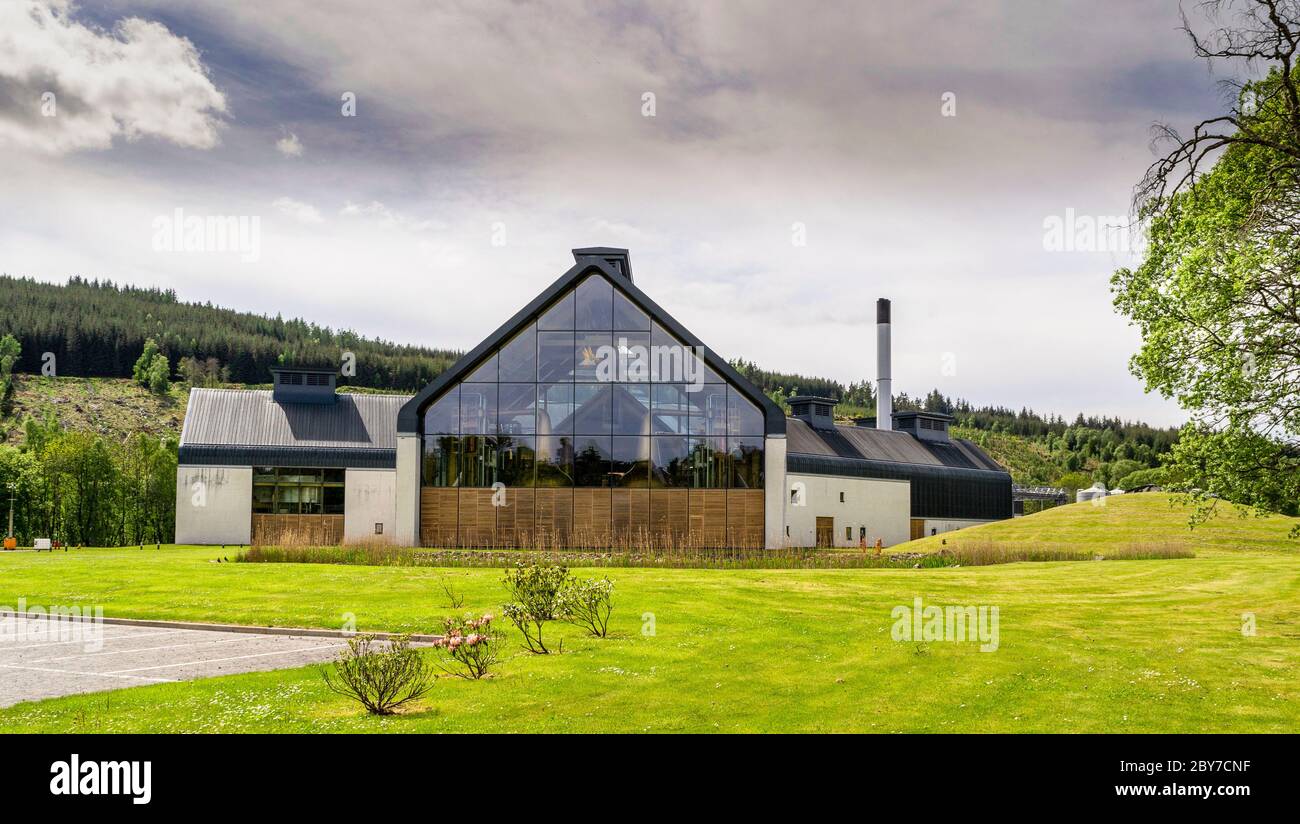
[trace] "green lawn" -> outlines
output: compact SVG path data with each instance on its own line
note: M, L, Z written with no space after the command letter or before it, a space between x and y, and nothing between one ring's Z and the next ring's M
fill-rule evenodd
M146 687L20 705L0 711L0 732L231 731L1124 731L1128 732L1293 731L1300 727L1300 546L1283 538L1290 521L1220 522L1220 528L1247 530L1239 548L1206 532L1188 542L1200 557L1176 560L1027 563L985 567L912 570L600 570L617 583L613 638L595 641L563 626L564 654L532 657L513 646L497 677L480 683L442 678L429 697L408 714L375 719L325 689L313 668ZM447 578L466 596L466 608L498 612L503 596L499 570L211 563L222 551L202 547L0 555L0 604L103 604L107 615L338 627L351 612L361 628L431 630L451 611L437 582ZM891 641L891 609L919 597L934 605L992 605L1000 610L1000 647L983 654L976 643ZM1102 543L1110 533L1074 506L1000 526L1030 531L1055 518L1057 538L1078 528ZM1152 538L1163 495L1124 501L1145 524L1113 529L1122 542ZM1244 638L1240 624L1244 612L1255 613L1259 634ZM642 635L645 613L653 613L655 635ZM1118 498L1103 511L1116 518Z

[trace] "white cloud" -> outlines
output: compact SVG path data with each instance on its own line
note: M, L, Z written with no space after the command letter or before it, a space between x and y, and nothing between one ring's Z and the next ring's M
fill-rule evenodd
M84 149L107 149L118 136L130 140L151 136L188 147L207 149L217 145L221 114L226 111L225 98L211 82L193 44L158 23L133 17L120 20L110 33L71 21L68 0L8 0L0 4L0 146L58 154Z
M296 134L289 132L275 143L276 149L282 154L288 157L300 157L303 153L303 146Z
M284 196L273 201L272 205L283 213L302 223L309 224L323 223L323 218L317 208L309 204Z

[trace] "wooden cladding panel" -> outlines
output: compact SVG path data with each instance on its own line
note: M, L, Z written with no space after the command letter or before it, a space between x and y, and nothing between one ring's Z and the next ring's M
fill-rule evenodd
M607 488L574 488L573 493L573 513L572 530L570 540L576 546L587 547L610 544L612 518L611 511L612 503L611 490Z
M613 541L626 547L639 545L647 538L649 527L649 498L650 494L648 489L629 489L617 488L612 490L612 519Z
M765 544L764 492L760 489L755 490L732 490L727 493L727 524L729 545L740 548L762 548Z
M459 544L464 547L489 547L496 545L496 509L492 502L494 491L490 489L461 489L459 497Z
M652 489L650 493L650 534L656 545L685 543L689 530L688 490L684 489Z
M727 491L719 489L692 489L688 494L689 510L689 526L690 542L693 546L706 547L724 547L727 541Z
M534 537L535 495L533 489L506 489L503 505L496 509L496 529L495 542L497 546L510 547L528 547L532 545Z
M344 515L287 515L253 514L251 543L255 546L323 546L338 545L342 543L344 531Z
M568 542L572 530L573 520L573 490L569 488L536 488L534 492L535 496L535 541L542 546L558 546Z
M446 488L422 487L420 502L420 545L427 547L454 547L458 545L458 488Z

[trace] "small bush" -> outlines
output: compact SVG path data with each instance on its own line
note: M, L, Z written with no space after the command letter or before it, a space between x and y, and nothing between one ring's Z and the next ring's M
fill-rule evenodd
M614 585L608 578L597 579L569 580L560 592L558 613L565 622L585 628L594 637L606 637L609 618L612 611L612 596Z
M533 564L527 566L520 564L512 570L506 570L504 582L512 602L503 605L503 612L523 634L527 650L536 654L550 653L543 641L543 629L545 623L560 617L560 593L570 578L567 567L555 565Z
M440 662L441 668L447 673L461 678L476 679L484 677L498 660L503 635L492 624L493 616L488 614L476 619L469 616L461 618L447 618L444 622L444 636L433 644L442 652L443 658Z
M360 635L348 639L348 647L330 667L322 669L323 680L331 691L358 701L373 715L392 715L397 708L426 694L434 684L436 677L419 651L410 647L409 636L395 636L387 643L377 642L374 635Z

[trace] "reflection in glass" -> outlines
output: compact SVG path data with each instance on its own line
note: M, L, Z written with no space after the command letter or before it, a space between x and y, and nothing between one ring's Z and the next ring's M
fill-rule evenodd
M537 337L535 325L531 325L517 335L500 350L499 359L499 380L503 382L531 382L537 379Z
M572 380L575 364L574 336L572 332L538 332L538 381L543 382L551 382Z
M734 489L762 489L764 484L764 446L763 437L728 437L728 444L731 460L731 474L730 487Z
M574 459L574 484L578 487L601 487L608 486L610 482L609 474L610 468L611 440L609 436L593 436L579 435L575 438Z
M729 474L729 455L727 451L725 438L690 438L691 462L691 487L698 489L717 489L726 488Z
M460 442L458 437L450 435L431 436L424 437L424 456L422 478L422 485L436 487L455 487L460 485L459 468Z
M535 437L524 437L502 437L498 439L497 459L496 463L497 481L509 488L533 488L536 460Z
M608 382L616 379L616 361L612 347L612 338L610 332L577 332L574 343L575 353L575 362L574 375L576 381L595 381Z
M650 327L649 317L632 303L626 296L616 288L613 299L613 329L620 331L648 331Z
M453 387L435 402L428 407L425 413L423 431L425 435L450 434L457 434L459 430L459 385Z
M635 437L615 436L612 440L612 453L610 471L612 485L619 487L643 488L649 485L650 437Z
M496 433L497 419L497 384L463 384L461 388L461 411L460 430L462 434L488 435Z
M573 487L573 436L537 435L536 470L536 484L537 488L550 487Z
M576 315L575 328L581 330L608 330L612 328L612 285L601 275L592 275L585 279L576 289Z
M574 309L575 301L573 292L571 291L548 310L538 319L538 330L574 330Z
M685 488L690 485L691 476L687 437L657 436L651 438L651 485L655 487L676 487Z
M763 435L765 431L763 415L759 408L738 392L734 387L728 386L728 434L744 436L757 435Z
M498 391L498 433L502 435L530 435L536 433L536 418L535 414L536 396L536 383L500 383Z
M644 332L616 332L613 336L613 344L617 352L618 360L618 371L615 379L621 382L631 382L644 383L650 381L652 369L652 353L650 349L649 334Z
M497 356L494 352L488 359L479 366L464 379L464 382L469 383L496 382L498 378L497 369Z
M574 430L574 386L569 382L559 384L541 384L537 386L538 399L536 428L538 435L555 434L572 434Z
M612 430L615 435L650 435L650 426L651 386L647 384L616 384L611 387L613 394L613 417Z
M612 434L612 384L574 384L574 398L575 410L574 419L575 433L581 435L605 435Z
M707 384L698 388L689 385L685 387L686 399L690 408L689 433L693 435L714 435L721 436L727 434L727 387L723 384Z
M657 384L652 387L653 396L652 407L652 434L664 434L685 435L688 429L689 407L684 384Z
M473 435L461 436L462 476L462 486L470 488L490 488L497 479L496 464L496 438Z

